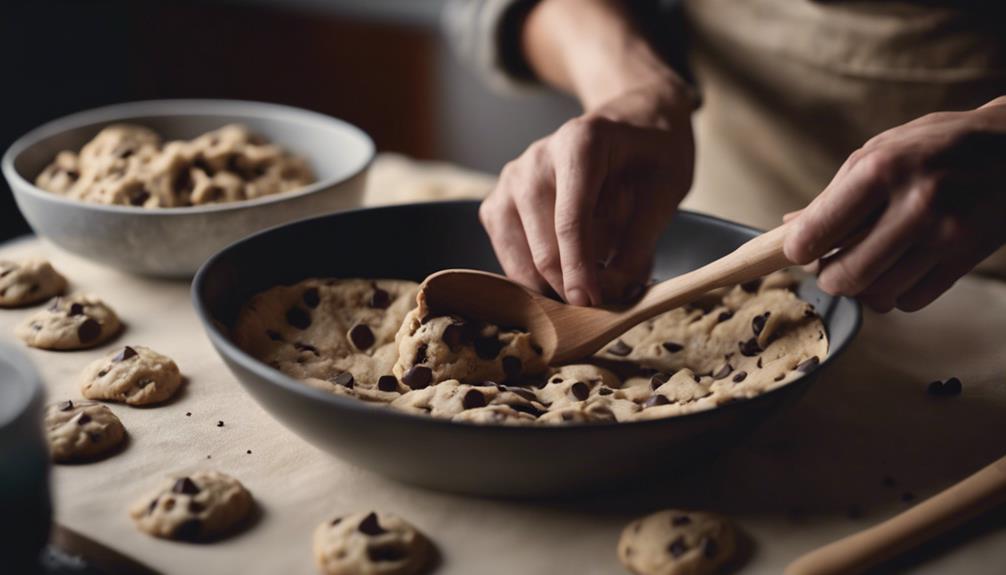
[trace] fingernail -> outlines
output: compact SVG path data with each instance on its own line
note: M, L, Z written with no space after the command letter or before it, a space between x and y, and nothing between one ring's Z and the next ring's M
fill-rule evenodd
M577 288L573 288L566 291L566 299L569 304L579 306L588 306L590 302L588 296L584 290Z
M645 288L643 284L638 282L629 284L624 290L622 299L626 303L631 303L637 300L642 294Z

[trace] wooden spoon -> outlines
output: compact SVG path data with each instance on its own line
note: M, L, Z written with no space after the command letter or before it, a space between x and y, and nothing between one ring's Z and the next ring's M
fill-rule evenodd
M502 325L528 329L542 348L547 363L565 363L591 355L613 339L644 320L692 301L710 290L749 281L791 265L783 253L783 242L791 224L787 223L750 240L731 253L698 269L654 285L631 307L622 309L571 306L535 292L497 274L473 270L451 269L433 273L422 283L420 296L426 307L434 313L453 313Z

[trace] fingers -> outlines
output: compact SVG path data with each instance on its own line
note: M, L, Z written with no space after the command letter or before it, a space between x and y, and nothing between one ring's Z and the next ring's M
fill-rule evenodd
M916 285L931 271L937 266L938 260L932 249L927 246L916 246L911 249L886 271L871 285L860 294L860 300L875 311L885 313L895 308L898 304L898 299Z
M534 170L540 173L518 176L517 181L511 184L510 193L514 200L534 268L538 273L557 294L563 294L563 271L560 263L558 243L554 224L555 214L555 194L551 174L542 173L550 163L540 148L533 147L527 152L540 157L529 166L526 161L523 170Z
M483 202L479 211L480 219L489 236L495 253L505 274L516 281L538 292L545 293L549 290L549 283L537 272L532 257L517 210L512 198L498 189Z

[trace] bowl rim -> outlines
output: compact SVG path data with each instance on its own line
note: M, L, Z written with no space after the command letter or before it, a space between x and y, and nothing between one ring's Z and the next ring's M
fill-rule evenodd
M130 101L77 112L48 121L17 138L8 148L0 161L0 167L13 192L21 190L40 200L104 212L144 216L198 214L242 210L280 202L312 194L351 180L366 171L374 160L377 151L373 139L364 131L351 123L322 113L283 104L235 99L187 99L183 98ZM135 116L190 117L222 115L226 113L303 124L318 123L344 131L363 145L365 160L341 176L319 180L296 190L240 201L198 206L153 208L86 202L43 190L27 179L14 166L16 158L43 139L71 130L94 124L124 122Z
M728 403L700 411L660 418L619 422L573 422L560 425L514 425L457 421L388 408L383 404L376 404L351 397L329 393L309 386L296 379L265 364L240 348L220 329L200 296L210 270L216 263L245 243L287 227L364 211L387 211L409 209L418 206L446 206L462 204L477 204L479 200L450 200L444 201L400 204L372 207L360 207L331 214L326 214L272 227L235 241L212 256L203 263L192 280L191 293L193 306L211 343L224 360L235 362L261 379L288 392L364 415L376 414L380 417L404 418L417 424L445 428L477 429L496 434L557 433L581 432L585 430L604 431L615 429L634 429L666 425L670 422L696 421L758 403L763 403L809 377L816 377L825 366L839 357L853 342L861 327L863 316L861 303L854 299L839 295L835 300L852 303L852 326L848 337L833 347L830 338L828 354L813 371L803 374L786 384L749 398L738 398ZM703 213L680 209L676 213L715 225L739 229L745 232L759 234L762 230ZM243 388L248 386L236 376Z

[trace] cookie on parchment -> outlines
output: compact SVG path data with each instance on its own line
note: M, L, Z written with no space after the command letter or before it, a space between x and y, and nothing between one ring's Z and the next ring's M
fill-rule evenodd
M67 281L60 273L56 271L48 261L36 259L32 259L19 262L7 260L0 260L0 307L15 307L28 305L46 300L62 293L66 289Z
M43 309L31 316L15 330L15 334L27 344L33 347L51 350L76 350L94 347L114 337L122 328L117 314L99 298L89 295L72 295L54 299Z
M143 346L127 346L93 362L84 370L81 391L85 398L121 402L133 405L146 405L162 402L173 396L182 384L182 376L176 363L166 356Z
M169 539L193 541L212 540L233 532L251 513L253 506L252 496L239 481L225 474L213 471L199 471L187 476L174 477L166 480L155 490L135 503L129 512L138 528L152 536Z
M430 564L432 557L432 547L427 538L408 522L392 514L380 512L364 512L345 516L337 517L318 526L314 534L314 556L320 572L326 575L409 575L423 572Z
M51 457L55 462L71 462L92 460L115 450L124 440L126 433L124 426L118 418L107 406L89 401L68 401L49 404L46 408L44 421Z
M618 544L618 556L623 565L630 571L638 575L701 575L714 573L734 556L736 545L735 529L727 519L711 513L673 509L661 511L633 521L623 531Z

